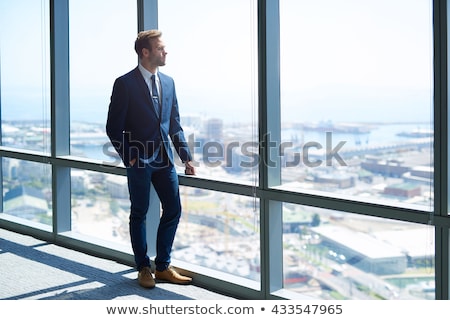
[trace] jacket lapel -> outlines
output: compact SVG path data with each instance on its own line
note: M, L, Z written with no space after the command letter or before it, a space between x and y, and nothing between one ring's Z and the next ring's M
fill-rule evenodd
M159 76L161 88L161 118L163 119L165 118L165 114L167 114L168 107L167 103L168 99L167 93L168 95L169 90L168 83L165 78L160 72L159 75Z
M157 118L159 119L159 113L158 106L154 106L153 101L151 97L150 91L144 79L144 78L139 70L139 68L135 68L135 76L139 87L139 91L142 92L145 97L144 99L146 100L148 105L151 106L154 111Z

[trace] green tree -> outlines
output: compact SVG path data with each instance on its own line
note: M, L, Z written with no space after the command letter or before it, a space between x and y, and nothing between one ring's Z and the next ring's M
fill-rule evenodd
M313 227L319 226L321 221L320 222L320 217L317 213L313 215L311 225Z

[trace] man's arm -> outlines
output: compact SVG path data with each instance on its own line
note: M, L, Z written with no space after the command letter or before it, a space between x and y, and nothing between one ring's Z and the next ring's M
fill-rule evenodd
M177 98L175 88L173 84L173 90L172 94L173 98L172 103L169 134L175 149L183 163L185 163L186 167L186 172L195 172L192 162L193 159L187 142L185 138L183 129L182 129L179 111Z
M106 127L106 132L112 144L122 160L125 166L130 166L129 159L130 161L129 152L128 139L125 139L124 135L125 121L128 108L128 93L124 82L119 77L114 83L111 99L108 112Z

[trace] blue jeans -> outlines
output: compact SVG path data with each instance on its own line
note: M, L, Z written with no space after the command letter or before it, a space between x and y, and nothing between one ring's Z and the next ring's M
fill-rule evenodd
M173 165L168 159L165 151L162 151L155 161L149 164L145 164L138 160L133 166L127 168L128 185L131 203L130 218L129 222L131 242L137 270L141 270L141 267L150 266L150 260L147 254L146 225L146 217L150 201L157 201L157 199L150 199L150 184L152 183L158 195L162 205L162 212L157 233L155 266L158 271L162 271L166 269L170 263L172 247L178 225L181 215L181 204L179 190L178 176Z

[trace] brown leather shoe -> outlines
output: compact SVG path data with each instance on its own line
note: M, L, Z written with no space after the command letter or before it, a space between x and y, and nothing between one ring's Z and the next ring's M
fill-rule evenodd
M192 279L192 278L185 276L181 275L175 270L170 266L166 269L167 270L161 271L156 270L155 273L155 277L157 280L161 280L169 282L176 284L187 284L191 283Z
M155 286L155 281L152 275L150 267L144 267L139 271L138 276L138 281L141 286L145 288L154 288Z

